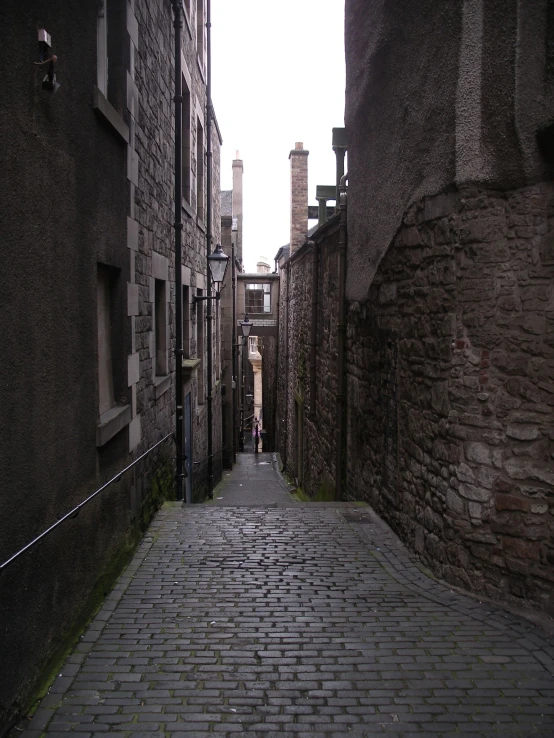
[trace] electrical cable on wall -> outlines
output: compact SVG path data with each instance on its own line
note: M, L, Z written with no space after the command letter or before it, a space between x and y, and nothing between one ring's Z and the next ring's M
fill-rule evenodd
M48 63L48 69L46 74L42 81L42 89L56 93L61 84L57 82L54 65L57 61L57 55L51 53L51 37L45 29L39 27L38 32L39 56L39 61L34 62L34 66L41 66Z

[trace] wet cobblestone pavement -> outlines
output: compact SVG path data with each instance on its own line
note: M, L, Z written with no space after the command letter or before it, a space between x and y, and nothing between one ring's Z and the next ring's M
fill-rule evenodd
M24 731L25 738L62 735L172 738L247 734L263 736L529 736L554 734L554 649L552 639L537 626L497 608L453 592L423 574L388 528L368 508L300 504L283 500L279 506L165 506L157 516L145 540Z

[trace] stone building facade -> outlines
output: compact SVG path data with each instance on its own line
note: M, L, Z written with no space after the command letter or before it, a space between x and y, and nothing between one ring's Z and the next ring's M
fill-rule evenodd
M237 282L237 323L235 330L239 351L238 364L241 377L239 385L239 401L243 409L243 413L249 433L251 428L251 417L255 417L254 397L255 393L255 378L254 365L258 376L261 369L261 395L263 400L262 424L266 435L265 450L275 450L275 417L277 358L277 318L279 311L279 276L275 273L268 273L264 267L263 271L239 274ZM249 346L243 341L240 323L246 314L253 323L250 336L256 339L254 352L249 351ZM252 402L248 405L247 394L252 394Z
M174 205L173 20L170 0L133 0L79 3L68 15L66 4L57 0L30 3L23 13L19 3L7 0L0 11L6 33L4 102L2 168L10 185L2 190L2 285L6 325L0 391L3 419L0 452L2 456L0 561L5 560L168 435L168 439L31 551L26 552L0 574L0 630L2 637L0 731L22 710L106 591L163 498L174 493L174 351ZM183 286L185 306L186 395L190 396L189 469L195 496L204 494L206 449L205 390L206 345L202 302L195 305L192 297L206 290L205 23L195 13L202 3L185 3L182 56L185 95L183 183L184 187ZM37 25L50 33L60 89L55 93L41 87L46 68L32 65L38 58ZM217 365L214 361L214 469L217 479L221 466L221 408ZM219 193L219 131L213 122L213 189ZM219 200L213 199L213 242L220 239Z
M378 5L352 0L346 4L347 99L345 104L349 167L346 294L347 334L343 375L338 370L339 316L339 218L332 219L281 264L281 304L279 345L278 446L287 470L312 495L332 495L336 485L337 434L341 379L345 386L341 483L345 496L370 502L430 569L449 582L502 601L527 602L554 613L554 390L552 211L554 200L546 107L553 94L550 58L553 28L549 4L478 2L454 4L420 3L416 11L407 4ZM310 349L314 310L316 314L315 362ZM436 25L450 33L428 33Z

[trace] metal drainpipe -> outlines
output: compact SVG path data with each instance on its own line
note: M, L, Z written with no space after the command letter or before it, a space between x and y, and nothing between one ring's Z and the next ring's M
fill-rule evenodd
M283 465L286 469L288 456L288 445L289 435L288 431L289 409L289 397L291 394L289 391L289 313L290 291L290 278L291 274L290 263L290 256L286 266L287 274L285 316L285 411L284 446L283 450L284 452Z
M346 269L347 233L347 190L346 183L348 179L348 172L340 179L340 217L338 267L338 314L337 331L338 335L337 356L336 432L336 500L341 501L343 497L343 490L344 456L343 452L344 436L345 402L345 360L346 338L346 315L345 292Z
M311 322L310 362L310 413L313 419L315 419L316 403L316 376L317 354L317 332L318 310L318 285L319 263L319 247L316 241L309 241L313 250L312 275L312 299Z
M213 323L210 264L208 260L212 247L212 111L211 88L211 1L207 0L207 68L206 107L206 134L207 138L206 153L207 164L206 181L207 192L206 199L206 217L207 221L206 238L207 307L206 315L207 325L207 456L208 498L213 496L213 379L212 375L213 369L212 321Z
M181 0L173 0L175 39L175 92L174 96L175 110L175 190L174 194L175 204L175 316L176 321L175 334L176 386L175 398L176 448L176 500L183 500L184 482L186 471L184 463L186 459L183 444L183 391L182 372L183 350L182 315L182 275L181 271L182 253L182 232L183 228L182 217L182 99L181 38L181 31L183 24L182 17Z
M235 251L235 244L232 240L232 330L231 334L232 344L232 456L233 464L236 463L237 443L236 437L237 435L236 411L237 405L237 383L238 379L237 372L237 352L238 346L237 342L236 319L236 274Z

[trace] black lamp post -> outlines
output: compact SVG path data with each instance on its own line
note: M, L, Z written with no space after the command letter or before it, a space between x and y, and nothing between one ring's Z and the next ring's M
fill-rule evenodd
M208 497L211 497L213 490L213 400L212 394L213 388L212 374L213 368L212 324L213 316L209 308L206 316L207 322L207 399L207 457ZM209 269L207 294L203 296L192 296L195 303L202 300L206 300L210 309L212 296L212 283L215 287L215 299L220 300L221 284L224 280L229 258L223 251L221 245L217 244L212 254L207 257Z
M246 352L247 341L251 331L253 324L249 319L246 313L244 320L240 322L243 340L242 344L243 350L243 370L242 372L243 376L241 396L241 423L240 446L240 450L244 451L244 431L245 409L245 396L246 374L246 360L247 350Z

